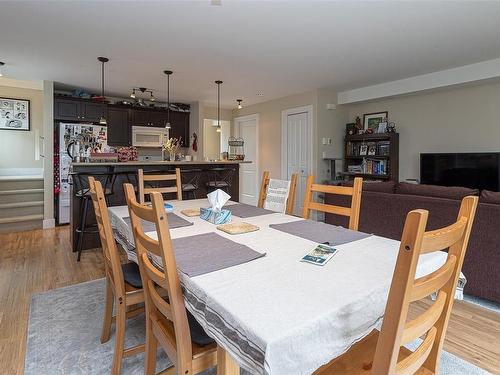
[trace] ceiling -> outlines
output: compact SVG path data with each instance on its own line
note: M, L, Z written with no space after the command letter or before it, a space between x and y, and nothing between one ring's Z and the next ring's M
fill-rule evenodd
M172 100L183 102L203 101L214 105L216 98L215 80L222 79L221 100L224 107L236 107L236 98L242 98L247 105L322 87L346 90L436 71L500 57L500 2L440 2L436 1L374 2L283 1L259 2L222 0L222 6L215 6L206 0L194 2L183 1L165 2L122 2L118 1L96 2L2 2L0 16L0 61L5 61L4 73L12 78L54 80L59 87L80 87L98 93L100 89L100 67L96 56L110 57L107 67L107 95L126 96L132 86L144 86L156 90L155 95L163 100L166 96L164 69L168 68L174 71L171 82Z

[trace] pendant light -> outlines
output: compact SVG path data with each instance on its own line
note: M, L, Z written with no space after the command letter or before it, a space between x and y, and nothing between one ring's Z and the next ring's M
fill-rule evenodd
M104 64L109 61L109 59L105 57L98 57L98 61L100 61L102 65L101 74L101 98L104 102L105 98L104 93L104 87L105 83L104 78L105 80L104 71ZM103 113L99 119L99 124L102 125L107 125L107 121Z
M4 76L3 75L2 70L2 67L6 64L4 62L0 62L0 77Z
M136 94L135 87L132 91L132 93L130 95L131 98L134 99L136 98Z
M238 99L236 100L238 104L237 108L240 109L242 109L242 103L241 105L242 99Z
M218 80L214 82L217 84L217 126L216 131L220 133L221 132L220 119L220 85L224 82L222 81Z
M169 70L165 70L164 73L167 77L167 120L165 124L165 129L171 129L170 118L170 76L173 72Z

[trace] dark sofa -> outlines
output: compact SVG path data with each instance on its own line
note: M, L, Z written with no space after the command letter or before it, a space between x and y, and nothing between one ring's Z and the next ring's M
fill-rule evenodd
M399 240L402 233L405 218L408 212L414 209L425 209L429 211L429 218L427 231L448 225L456 220L461 200L465 195L478 195L478 190L463 188L453 188L403 183L383 182L363 183L363 189L359 230L365 232ZM462 270L467 279L465 293L500 303L500 193L482 191L480 201L476 215L467 252ZM325 203L345 206L351 204L346 196L327 195L325 197ZM328 224L347 226L347 218L327 214L325 219Z

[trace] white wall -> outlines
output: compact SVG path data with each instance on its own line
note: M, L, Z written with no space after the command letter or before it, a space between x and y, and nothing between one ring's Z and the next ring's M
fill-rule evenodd
M13 80L3 81L0 77L0 97L24 99L30 100L30 131L0 130L0 174L41 174L43 169L43 161L41 158L35 159L35 145L38 140L37 135L43 135L43 91L39 89L20 87L15 87Z
M375 101L368 103L345 105L351 122L358 114L361 118L364 113L383 111L388 111L390 121L394 121L400 134L400 150L399 175L400 181L411 178L419 178L420 174L419 161L420 153L427 152L479 152L483 151L500 152L500 82L489 82L463 87L444 89L434 92L416 94Z

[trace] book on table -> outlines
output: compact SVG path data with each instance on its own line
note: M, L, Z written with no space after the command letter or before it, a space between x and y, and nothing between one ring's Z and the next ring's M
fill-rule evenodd
M300 261L310 263L317 265L323 266L325 264L336 254L338 250L333 247L326 244L318 244L313 250L304 256Z

